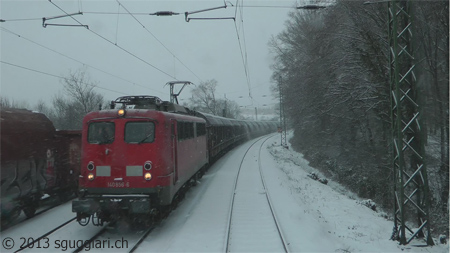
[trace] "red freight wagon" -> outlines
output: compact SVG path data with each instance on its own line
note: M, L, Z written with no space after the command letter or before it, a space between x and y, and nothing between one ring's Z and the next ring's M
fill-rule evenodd
M2 108L1 113L1 158L1 215L2 221L17 216L22 209L27 217L33 216L41 198L46 194L75 192L76 185L66 185L70 180L67 173L63 171L67 166L67 162L60 159L70 152L73 157L77 157L72 165L73 174L77 174L80 166L75 164L80 155L80 148L70 151L66 150L70 144L79 146L81 131L74 131L69 134L62 131L56 131L52 123L44 114L22 109Z

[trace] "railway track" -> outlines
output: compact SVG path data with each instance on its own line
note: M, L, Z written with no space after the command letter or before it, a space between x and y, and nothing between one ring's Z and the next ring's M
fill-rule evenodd
M129 253L134 252L139 246L143 241L150 233L155 227L156 226L151 226L153 227L148 228L139 239L135 244L129 251Z
M123 228L120 225L120 221L114 221L102 227L80 227L77 223L74 217L32 240L28 240L26 244L21 244L19 248L12 248L10 252L45 252L51 249L59 249L63 251L73 252L90 251L115 251L122 252L127 251L131 253L135 251L150 233L155 228L157 224L152 224L151 226L141 230L131 230L127 232L122 231ZM91 235L84 238L80 237L79 234ZM69 234L77 236L71 240ZM54 243L59 240L58 244Z
M30 241L28 241L26 245L21 245L21 247L17 250L13 252L19 252L25 250L29 250L33 248L35 244L38 244L38 242L52 234L53 234L65 226L76 220L76 217L73 218L65 222L51 230L44 234Z
M257 139L246 151L240 165L234 184L234 189L229 212L227 230L227 236L224 247L226 252L243 251L250 251L289 252L289 244L285 239L269 194L266 184L262 168L261 157L261 150L264 144L271 136ZM256 158L258 161L258 167L246 165L253 163ZM259 147L255 144L259 143Z
M70 197L70 198L64 201L53 203L49 205L42 209L38 210L37 211L32 217L20 219L18 218L14 219L14 220L7 223L2 223L1 225L0 232L3 232L10 228L11 228L23 222L33 218L63 204L73 200L76 197Z
M104 227L100 230L94 235L90 238L84 241L84 244L77 248L73 251L74 253L84 251L94 251L98 250L102 251L107 250L114 251L114 249L123 252L128 250L129 253L134 252L151 232L155 229L157 224L154 224L142 230L138 231L134 230L126 232L121 231L120 227L115 227L121 222L117 221ZM92 247L97 243L96 241L102 242L104 241L108 241L108 248L103 243L102 247ZM127 242L120 244L117 246L116 242ZM117 230L118 233L111 232L111 230Z

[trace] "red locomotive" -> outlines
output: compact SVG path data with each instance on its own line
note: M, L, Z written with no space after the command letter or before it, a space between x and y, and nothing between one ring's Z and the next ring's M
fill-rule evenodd
M41 199L46 194L66 198L76 192L78 185L81 143L81 131L56 131L51 121L43 114L23 109L1 109L1 216L2 222L16 217L23 210L26 216L30 217L34 215Z
M86 225L92 216L94 225L101 225L105 221L110 221L119 216L128 216L136 221L149 220L149 217L166 209L183 194L190 181L194 182L203 174L209 163L234 145L248 138L250 133L257 135L265 134L276 130L276 124L238 121L192 111L177 104L165 102L154 96L125 96L117 99L111 109L92 112L86 115L83 121L82 140L82 154L79 199L72 201L72 210L77 213L77 219L81 225Z

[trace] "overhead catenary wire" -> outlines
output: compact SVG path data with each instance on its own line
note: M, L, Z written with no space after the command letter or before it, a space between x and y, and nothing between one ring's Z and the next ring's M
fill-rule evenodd
M68 79L65 77L53 74L38 70L15 64L8 62L7 62L0 60L1 63L12 66L18 68L24 69L33 72L38 73L49 76L62 79ZM100 86L84 82L81 82L81 83L97 88L124 95L132 95L126 93L114 90Z
M294 9L298 8L295 6L283 6L257 5L241 5L242 8L279 8ZM82 13L88 14L103 15L115 15L118 14L114 12L98 11L86 11ZM144 12L133 12L130 14L137 15L154 15L154 13ZM129 14L127 13L118 13L121 14ZM224 4L226 4L225 2L224 0Z
M242 3L241 5L241 10L240 8L241 16L240 14L241 20L242 30L244 47L245 51L245 60L247 71L248 85L250 97L252 97L251 90L251 81L249 69L248 62L248 58L246 42L245 29L244 25L243 10Z
M117 45L118 37L119 21L120 14L119 16L120 8L120 4L119 2L117 13L118 13L117 16L116 31L116 40L115 44Z
M240 4L238 0L239 6L236 6L236 12L234 16L241 15L241 22L235 23L235 27L236 31L241 52L242 61L244 66L244 69L246 73L247 83L249 87L249 95L251 98L252 94L251 93L253 88L250 84L251 80L249 70L249 64L246 45L245 31L243 25L243 7L265 7L263 6L249 6L243 5L243 1ZM140 15L138 14L129 12L125 13L121 13L118 11L111 14L120 15L118 14L130 15L130 13L134 15ZM112 44L117 44L117 31L116 34L116 38L115 43L108 41ZM172 53L174 59L178 60L174 54ZM102 35L96 34L98 36L105 39ZM142 15L147 15L150 13L142 13ZM269 7L277 7L275 6L266 6ZM239 14L237 13L238 9L239 7ZM90 30L91 32L95 33L94 31ZM278 7L284 7L283 5ZM119 10L120 8L122 6L119 6ZM115 39L110 39L113 41ZM79 3L81 4L81 0ZM54 2L57 3L59 2Z
M85 11L82 13L86 14L103 15L131 15L127 12L118 12L120 13L115 12L111 12L95 11ZM131 14L136 15L150 15L153 13L145 12L133 12Z
M79 12L82 12L82 8L83 10L82 5L82 0L78 0L78 8Z
M296 9L296 6L274 6L266 5L268 6L258 5L243 5L240 7L247 8L283 8L292 9Z
M89 28L88 25L81 24L81 23L78 25L70 24L52 23L46 23L48 20L52 20L57 19L68 17L72 17L76 15L82 15L81 11L76 13L73 13L69 14L56 16L50 17L43 17L42 20L42 25L45 29L48 26L59 26L78 27L82 27Z
M126 49L122 47L110 40L96 32L86 27L87 30L94 34L113 45L130 55L144 63L158 71L173 79L178 80L173 76L168 73L157 67L140 57ZM50 0L47 0L60 10L66 14L69 15L67 12ZM70 16L74 21L83 26L85 26L83 24L72 16Z
M190 72L196 77L197 77L199 81L202 81L202 79L195 73L185 64L163 43L141 22L118 0L116 0L120 6L137 22L141 25L143 29L144 29L160 44L177 60Z
M104 15L127 15L131 14L127 12L122 12L118 13L116 12L94 11L82 11L82 5L81 0L79 2L79 12L83 12L83 14ZM274 6L268 5L241 5L241 8L279 8L294 9L298 8L295 6L278 6L272 5ZM25 21L43 20L42 19L41 17L38 18L32 18L10 19L0 19L1 22ZM155 15L155 13L145 12L131 12L132 15ZM179 13L177 13L172 14L175 15Z
M1 27L2 30L18 37L36 45L50 51L55 53L66 58L96 70L113 77L117 78L121 80L137 86L154 91L155 91L161 94L165 94L165 93L142 85L123 78L114 74L112 74L99 68L93 66L89 64L83 62L67 55L57 51L53 49L34 41L19 34L3 27Z
M234 21L236 33L240 50L240 52L244 68L244 70L248 87L249 95L250 98L252 98L251 90L250 86L251 88L249 73L247 57L247 52L245 42L244 45L244 50L243 52L243 47L240 38L240 36L238 27L236 23L237 11L237 9L239 5L239 0L236 1L235 19ZM240 13L240 17L242 21L242 26L243 28L243 19L242 17L243 13L241 9ZM243 29L242 28L243 33L244 38L245 36ZM244 52L245 50L245 54Z
M191 20L231 20L229 19L235 20L235 17L212 17L208 18L204 17L196 18L189 18L189 15L206 12L220 9L225 8L227 8L226 2L224 0L224 6L215 7L204 9L194 11L186 12L185 13L185 21L188 22ZM233 6L231 3L230 4Z
M292 9L296 9L296 6L282 6L256 5L241 5L241 8L281 8ZM125 15L129 15L130 13L121 12L121 13L112 12L100 11L86 11L82 12L85 14L102 15L118 15L116 14ZM155 13L145 12L131 12L132 15L155 15ZM225 0L224 3L225 5Z
M22 21L29 21L42 20L42 18L23 18L19 19L0 19L0 22L7 22Z

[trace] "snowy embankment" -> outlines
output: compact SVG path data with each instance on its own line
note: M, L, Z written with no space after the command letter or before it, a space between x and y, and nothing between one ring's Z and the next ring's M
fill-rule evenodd
M385 219L386 214L374 211L365 205L368 201L358 199L355 194L347 190L338 183L328 180L327 185L311 178L311 174L318 175L318 178L323 178L319 171L309 166L303 155L292 150L281 147L273 142L266 148L273 157L272 161L274 170L270 172L272 184L268 187L270 191L279 191L280 196L289 195L287 198L293 201L290 206L286 206L288 201L277 206L284 206L282 213L290 218L289 223L284 223L285 229L290 229L286 232L294 241L293 251L360 252L449 252L448 245L438 245L431 247L417 247L413 245L424 245L423 241L412 241L409 245L401 246L395 241L389 240L393 227L393 221Z
M318 171L308 166L308 162L298 152L278 146L279 135L273 135L263 146L260 156L263 174L266 181L266 189L258 189L259 192L269 191L277 217L281 225L290 252L448 252L448 245L439 245L432 247L414 247L415 242L403 247L395 241L389 240L394 222L385 219L382 214L378 213L367 207L351 193L332 181L325 185L309 177L310 173L315 173L321 177ZM235 194L233 187L240 163L252 140L231 151L215 163L198 185L189 191L181 205L149 235L138 250L140 252L180 252L224 252L227 221L232 195ZM259 235L244 235L240 234L240 243L247 243L245 248L251 251L261 251L261 245L265 245L268 241L254 239ZM246 164L241 170L254 170L258 165L258 156L253 155L254 164ZM260 211L254 211L253 217L264 219ZM256 199L247 201L250 207L258 204ZM245 177L238 180L246 181ZM254 177L259 177L256 172ZM268 246L266 251L271 251Z

